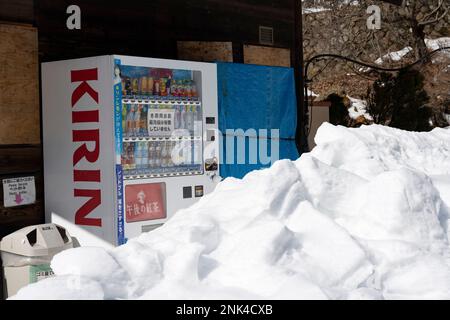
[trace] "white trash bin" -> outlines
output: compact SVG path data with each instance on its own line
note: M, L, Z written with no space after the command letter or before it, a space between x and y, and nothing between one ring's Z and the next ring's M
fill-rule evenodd
M73 239L64 228L54 224L45 224L24 228L4 237L0 243L0 248L3 267L4 293L5 298L15 295L19 289L27 285L49 277L53 275L50 265L53 256L62 251L73 247Z

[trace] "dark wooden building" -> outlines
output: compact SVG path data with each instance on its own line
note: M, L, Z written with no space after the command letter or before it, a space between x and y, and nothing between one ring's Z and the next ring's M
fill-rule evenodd
M139 0L118 1L98 0L0 0L0 20L18 23L27 23L37 27L39 38L39 55L42 61L115 53L121 54L167 58L177 58L177 41L210 41L233 42L234 60L242 60L242 46L246 44L260 44L259 25L273 28L273 47L292 48L293 42L294 12L294 1L290 0ZM81 30L67 30L66 19L70 16L66 12L67 7L73 4L80 6L82 23Z

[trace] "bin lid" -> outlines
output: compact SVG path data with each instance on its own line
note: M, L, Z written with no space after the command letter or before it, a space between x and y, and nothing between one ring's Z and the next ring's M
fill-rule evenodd
M46 255L54 254L67 248L71 248L73 246L72 239L66 230L61 226L54 224L45 224L26 227L4 237L0 243L0 249L1 251L29 257L48 256Z

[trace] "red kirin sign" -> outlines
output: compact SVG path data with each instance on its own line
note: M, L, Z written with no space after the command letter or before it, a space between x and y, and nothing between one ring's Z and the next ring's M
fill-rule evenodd
M88 217L95 209L101 205L101 191L98 185L101 181L101 172L98 163L100 152L99 108L99 94L91 85L96 84L98 77L98 68L93 69L77 70L71 70L71 82L77 84L77 86L72 93L71 99L72 111L72 122L73 126L72 135L72 140L76 148L73 154L73 179L74 183L96 183L93 188L86 189L75 186L74 193L74 198L89 198L75 213L75 224L79 225L99 227L102 227L102 218L96 218ZM82 109L78 102L83 96L89 96L91 100L91 110L80 110ZM84 159L92 168L87 169L79 169L78 163ZM95 146L90 149L86 146L89 142ZM88 124L89 128L84 127Z
M150 184L128 185L125 188L126 216L126 222L128 223L132 222L166 219L165 196L165 183L157 183L155 184Z

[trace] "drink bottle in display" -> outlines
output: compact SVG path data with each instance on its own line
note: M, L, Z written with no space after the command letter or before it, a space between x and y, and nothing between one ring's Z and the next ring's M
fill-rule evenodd
M193 98L198 98L198 94L195 82L193 81L192 80L191 89L191 93Z
M140 166L141 172L145 173L146 168L147 170L148 156L148 147L146 142L142 141L141 143L140 141L140 158L141 156Z
M154 85L154 79L151 77L147 77L147 90L148 90L147 94L149 95L153 95Z
M162 96L166 96L168 95L167 90L167 78L161 78L160 81L160 95Z
M171 81L171 94L173 97L177 97L178 95L178 89L177 84L175 79L174 79L172 80Z
M131 137L133 132L133 125L134 119L135 107L134 105L130 105L128 106L127 107L127 111L128 110L126 118L126 135L127 137Z
M165 142L161 142L162 146L161 147L161 167L163 168L167 167L167 143Z
M194 160L193 164L197 165L201 165L202 161L201 156L201 141L195 140L193 142L193 153L194 157L193 162Z
M128 142L124 142L122 147L121 162L123 169L124 170L128 170Z
M140 125L140 136L147 136L148 134L147 125L148 109L147 105L143 105L142 108L141 112Z
M202 128L202 117L201 110L200 106L193 106L194 114L194 122L193 135L196 136L201 136Z
M126 78L122 78L121 80L122 84L122 95L127 95L126 86Z
M175 106L174 115L174 129L180 129L181 121L181 112L179 106Z
M194 129L194 111L193 106L187 106L186 109L187 109L186 118L186 128L192 136Z
M132 81L132 94L134 95L138 95L139 93L139 79L137 78L133 78Z
M137 142L133 144L135 144L134 153L135 167L136 171L139 171L141 168L142 162L141 151L141 147L140 142Z
M147 77L144 76L140 78L140 94L142 95L146 95L148 91L147 85L148 87Z
M126 125L127 109L128 105L126 104L122 104L122 132L125 136L126 134Z
M192 150L191 141L183 141L183 164L186 165L190 165L191 163L191 156Z
M169 167L173 167L174 165L172 156L173 152L176 142L172 142L167 142L169 143L168 154L167 153L168 161L167 166Z
M186 97L191 98L192 96L192 89L191 82L190 80L186 80Z
M141 159L142 157L141 164L141 168L143 171L145 174L148 168L149 154L149 150L148 143L146 142L142 142L141 149Z
M139 133L140 121L141 115L142 105L136 105L135 107L135 111L133 121L133 136L136 137L137 137Z
M156 142L155 151L155 167L159 169L161 166L161 146L159 142Z
M148 162L149 168L154 168L156 163L155 160L155 151L156 153L155 147L155 143L153 142L149 142L148 147Z
M154 81L154 95L159 96L160 96L160 80L158 79Z
M184 97L184 89L183 82L182 80L178 80L178 95L180 98Z
M127 148L128 166L128 170L133 170L136 168L135 161L135 143L131 142L132 143L129 143Z
M186 113L185 108L184 106L180 106L181 111L180 116L180 129L186 129Z
M167 95L170 96L171 96L171 90L172 78L170 75L169 78L167 80L166 85Z

